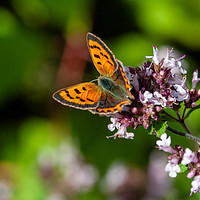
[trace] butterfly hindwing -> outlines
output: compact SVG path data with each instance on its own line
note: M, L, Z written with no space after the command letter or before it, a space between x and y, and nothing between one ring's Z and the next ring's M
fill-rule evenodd
M108 93L104 91L103 91L101 95L101 97L98 106L94 109L89 110L93 113L104 114L113 114L117 112L121 111L122 107L125 105L131 104L128 98L120 99L119 99Z
M97 107L99 103L99 100L101 96L101 90L97 85L93 83L87 82L88 83L84 83L78 84L74 86L62 89L53 94L53 98L59 102L65 105L81 109L88 109Z
M91 33L88 33L87 36L87 40L88 48L94 64L96 68L101 75L108 76L112 76L114 72L117 68L117 63L115 57L111 51L101 39Z

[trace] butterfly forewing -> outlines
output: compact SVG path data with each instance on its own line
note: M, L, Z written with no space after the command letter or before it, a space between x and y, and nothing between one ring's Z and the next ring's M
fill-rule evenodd
M89 83L83 83L67 88L62 89L53 94L53 98L59 102L65 105L81 109L85 109L94 108L98 106L99 100L101 96L101 90L96 84L87 82Z
M90 33L88 33L87 36L87 40L88 48L94 64L96 68L101 75L108 76L112 76L117 66L116 60L113 54L109 48L105 45L103 41L102 41L96 36Z

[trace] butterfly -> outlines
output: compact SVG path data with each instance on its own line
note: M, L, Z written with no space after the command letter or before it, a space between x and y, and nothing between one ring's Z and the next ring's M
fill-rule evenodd
M113 114L121 111L124 106L130 104L134 98L130 91L131 87L129 81L126 76L123 64L119 60L115 59L115 56L102 40L93 34L89 32L86 37L87 43L88 48L92 59L95 66L97 70L101 75L98 79L98 85L93 82L88 82L82 83L66 88L61 89L53 94L53 98L57 101L64 105L84 110L87 110L95 114Z

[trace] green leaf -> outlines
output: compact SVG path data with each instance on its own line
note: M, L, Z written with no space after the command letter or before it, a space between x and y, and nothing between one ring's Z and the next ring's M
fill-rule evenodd
M165 133L168 126L167 121L163 122L164 121L154 121L152 125L148 128L149 134L155 134L159 137L164 133Z
M180 169L181 169L180 173L182 173L186 171L187 171L188 168L185 166L187 165L179 164Z
M192 112L200 108L200 105L199 105L195 107L190 109L187 113L185 117L183 118L185 119L189 117Z

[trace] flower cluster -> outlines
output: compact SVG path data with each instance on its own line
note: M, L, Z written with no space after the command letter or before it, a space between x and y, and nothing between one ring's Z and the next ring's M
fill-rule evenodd
M70 143L64 143L55 148L48 146L41 151L38 156L38 164L40 175L42 179L46 185L49 192L48 199L66 199L70 198L74 194L87 192L91 190L94 186L97 181L98 177L98 173L96 168L92 165L85 162L80 154L80 153L76 147Z
M125 67L125 72L131 86L131 94L135 97L131 104L123 107L122 111L111 116L111 124L107 125L110 131L118 130L114 135L108 137L115 137L130 139L134 139L134 133L128 133L127 128L131 127L134 129L141 125L146 129L151 126L152 133L157 133L157 136L161 135L159 140L157 142L157 148L171 154L168 158L168 162L164 170L169 173L169 176L173 178L184 171L189 170L187 177L190 178L194 178L192 182L191 194L194 193L200 192L200 150L194 154L188 147L184 150L180 145L176 145L174 149L171 146L171 138L164 133L166 129L160 133L155 129L154 124L158 124L160 122L164 123L160 118L160 113L167 115L181 124L187 133L180 132L173 129L169 126L165 127L172 132L189 138L196 141L200 144L200 139L191 134L184 121L192 111L198 108L196 104L200 97L200 90L196 89L197 84L200 80L198 77L198 70L195 70L193 74L192 84L192 88L188 89L186 82L186 70L182 66L182 60L184 59L185 55L179 58L172 56L173 49L171 50L167 49L166 57L160 58L159 56L159 52L157 47L153 47L153 56L147 56L146 59L152 59L149 61L145 61L141 67L132 68L130 67ZM172 116L165 111L164 108L169 108L174 110L178 118ZM179 108L184 104L184 110L181 116ZM186 113L187 109L191 109ZM182 101L185 103L181 105Z
M146 59L151 59L151 61L144 62L141 67L131 68L133 67L124 67L131 86L131 92L135 98L130 105L125 106L121 112L113 115L111 119L112 124L108 124L108 129L111 131L115 130L115 127L118 130L112 137L116 138L117 137L129 139L133 139L134 135L133 133L128 133L127 130L128 127L132 127L134 129L141 125L146 129L147 129L154 120L158 120L160 116L159 113L165 108L170 108L176 109L180 107L180 103L184 101L187 108L192 108L196 106L195 102L199 99L200 95L200 90L197 91L195 88L197 83L200 79L198 77L198 71L196 70L193 75L192 85L192 89L189 91L186 84L186 70L182 68L182 61L185 55L177 59L172 56L173 49L169 50L168 48L165 58L159 58L159 52L157 47L153 47L153 56L146 56Z
M110 165L105 174L100 184L102 192L111 199L120 199L120 200L124 199L128 200L139 199L162 199L164 195L166 198L166 194L170 189L170 195L173 194L173 190L171 190L173 186L172 181L164 171L162 170L165 165L166 160L164 155L163 157L163 152L153 151L150 156L150 162L148 163L147 170L139 169L138 167L131 165L131 166L121 160L117 160Z
M169 172L169 176L173 178L177 176L177 173L180 173L181 171L180 165L184 165L190 171L187 175L188 178L194 178L193 182L192 180L191 196L193 192L194 193L200 192L200 152L195 153L193 152L188 148L185 149L185 152L184 150L181 146L177 145L173 148L169 145L171 145L171 139L169 136L167 139L167 134L165 133L161 135L161 140L156 141L158 149L173 154L168 157L168 162L165 168L165 172Z

